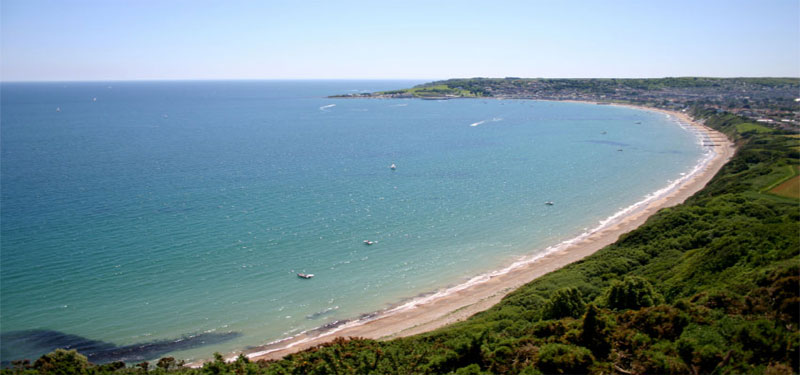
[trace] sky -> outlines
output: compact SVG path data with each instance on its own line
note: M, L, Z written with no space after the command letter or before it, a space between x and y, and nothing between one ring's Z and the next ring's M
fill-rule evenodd
M640 77L706 76L717 77L765 76L800 77L800 0L704 0L490 1L348 1L69 0L1 0L0 5L0 81L165 80L208 79L440 79L462 77L627 78Z

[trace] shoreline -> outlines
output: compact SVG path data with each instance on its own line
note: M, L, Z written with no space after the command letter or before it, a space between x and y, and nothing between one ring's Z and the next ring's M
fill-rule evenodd
M662 113L668 116L680 126L693 133L701 144L709 149L696 166L682 177L634 204L601 221L600 225L578 236L547 248L537 254L524 257L504 268L492 271L473 277L469 281L405 301L381 311L365 314L359 318L348 321L339 321L255 348L235 353L244 355L253 360L272 360L325 343L339 337L361 337L380 340L384 340L427 332L465 319L496 304L510 292L537 278L590 255L616 241L621 235L637 228L660 209L680 204L705 186L708 182L732 156L735 149L726 136L694 121L685 113L628 104L608 103L611 105ZM600 104L587 101L569 101L586 104ZM201 361L190 365L201 365ZM225 358L231 360L236 357Z

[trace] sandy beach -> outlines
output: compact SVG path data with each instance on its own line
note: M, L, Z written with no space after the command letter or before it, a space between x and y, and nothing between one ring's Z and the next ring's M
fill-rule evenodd
M254 360L274 359L324 343L338 337L360 337L383 340L426 332L465 319L498 303L506 294L539 277L590 255L615 241L622 235L638 227L660 209L680 204L705 186L734 153L734 146L724 135L693 121L685 113L625 105L637 109L660 112L673 117L704 135L704 145L713 149L715 155L706 160L705 164L663 194L632 209L603 227L534 260L509 267L506 272L488 274L467 287L450 289L447 293L439 293L409 305L381 312L370 318L348 322L321 330L309 332L269 345L249 350L243 353Z

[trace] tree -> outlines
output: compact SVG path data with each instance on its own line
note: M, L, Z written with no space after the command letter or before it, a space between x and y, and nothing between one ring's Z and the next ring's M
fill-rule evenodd
M600 310L593 304L589 304L584 315L582 325L582 330L579 338L582 345L590 349L597 358L604 358L609 354L611 347L607 338L607 325L605 321L599 317Z
M170 370L176 367L176 362L174 357L164 357L159 360L156 365L157 367L162 369L166 371Z
M546 304L544 310L544 319L559 319L565 317L579 317L584 310L585 304L582 298L582 294L577 288L567 287L555 291Z
M645 278L634 276L626 276L623 281L613 281L606 296L606 305L611 308L619 310L630 309L639 309L643 307L650 307L658 304L664 301L662 297Z
M56 349L56 350L41 357L34 363L33 367L41 373L45 374L62 375L71 375L84 374L89 364L88 358L80 354L75 350Z

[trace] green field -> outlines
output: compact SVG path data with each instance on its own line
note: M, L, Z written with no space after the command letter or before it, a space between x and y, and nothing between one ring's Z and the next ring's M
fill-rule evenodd
M736 125L736 128L739 133L743 133L747 132L754 131L758 133L770 133L774 131L772 129L758 124L752 123L742 123Z
M769 192L777 195L796 199L800 199L800 176L796 176L771 189Z
M444 84L429 86L420 86L408 89L387 91L376 93L379 95L395 95L399 94L404 95L410 95L414 97L421 98L457 97L476 97L481 95L464 89L451 87Z

